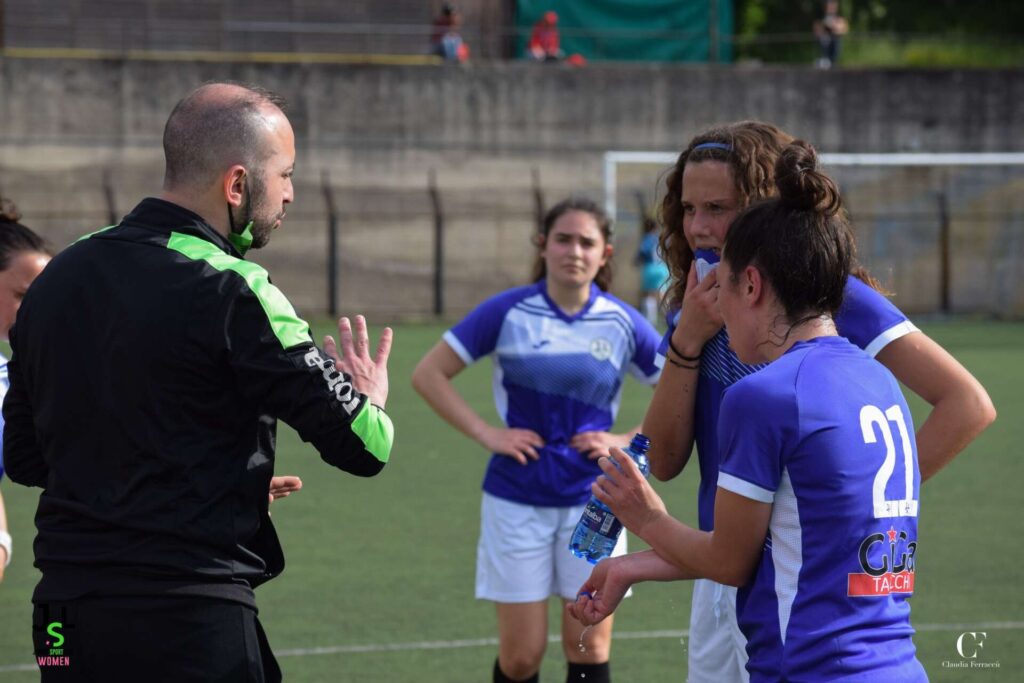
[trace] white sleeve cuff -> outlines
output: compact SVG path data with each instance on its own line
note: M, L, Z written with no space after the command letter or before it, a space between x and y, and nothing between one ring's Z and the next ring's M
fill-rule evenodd
M442 335L443 342L444 340L467 366L472 364L476 361L464 346L452 332L449 330Z
M773 503L775 492L756 485L747 481L727 473L720 471L718 477L718 486L738 495L760 502L767 503Z
M890 343L901 337L920 330L911 321L906 320L884 331L868 344L864 349L867 354L873 358L886 346Z

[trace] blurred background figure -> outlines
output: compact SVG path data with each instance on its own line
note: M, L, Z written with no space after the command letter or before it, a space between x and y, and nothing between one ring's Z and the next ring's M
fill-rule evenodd
M822 18L814 23L814 32L818 39L820 47L820 55L816 63L819 68L832 68L838 61L841 37L848 33L848 22L840 15L839 4L838 0L827 0L824 4L824 14Z
M0 340L7 341L23 297L29 286L53 256L52 249L41 237L19 222L21 215L14 203L7 199L0 198ZM9 533L3 497L0 493L0 581L11 559L12 541ZM7 363L7 358L0 354L0 404L6 394L9 385ZM0 481L4 474L2 446L3 419L0 415Z
M642 218L641 231L641 238L636 256L635 262L641 269L641 310L647 320L654 326L658 326L658 312L660 299L667 287L669 280L669 271L658 250L659 233L656 220L645 214Z
M529 57L538 61L557 61L562 59L564 54L560 46L560 37L557 24L559 15L553 11L548 11L534 24L527 50Z
M460 32L463 21L462 13L451 3L445 3L442 8L441 14L435 19L431 41L432 53L448 62L465 63L469 57L469 47L463 39Z

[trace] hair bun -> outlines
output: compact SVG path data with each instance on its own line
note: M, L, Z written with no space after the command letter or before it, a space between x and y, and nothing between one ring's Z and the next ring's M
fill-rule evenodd
M0 222L8 222L15 223L21 220L22 215L14 203L14 202L6 198L0 198Z
M841 205L839 192L833 180L818 170L816 152L810 144L802 140L793 140L782 152L776 164L776 183L781 201L786 205L794 209L811 211L816 210L830 216L838 212Z

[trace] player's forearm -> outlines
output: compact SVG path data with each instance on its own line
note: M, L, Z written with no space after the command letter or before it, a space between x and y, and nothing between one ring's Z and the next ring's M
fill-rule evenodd
M652 549L648 549L605 560L614 564L609 569L609 575L614 571L626 583L631 586L646 581L656 581L660 582L686 580L697 578L692 572L679 567L665 559Z
M975 389L948 396L936 403L928 417L917 432L918 459L922 482L933 476L957 456L972 441L994 421L996 414L994 406L983 388L978 384Z
M908 388L932 406L932 411L917 433L918 455L922 481L927 480L947 464L995 419L996 411L986 391L976 378L947 351L924 333L916 332L899 338L880 350L876 357Z
M734 548L722 538L715 539L714 532L706 532L695 529L666 514L638 534L662 560L675 568L675 576L679 579L706 578L723 584L735 586L743 585L749 579L750 571L749 562L735 552Z
M694 432L693 427L698 373L691 369L677 367L666 361L642 425L643 432L651 441L648 457L651 465L651 472L658 480L667 481L678 475L687 463L693 447Z
M484 431L490 426L469 405L454 387L450 379L441 372L418 366L413 374L412 383L414 388L440 417L471 439L482 444Z
M688 578L708 578L709 566L710 534L696 530L665 513L642 529L631 530L644 540L658 556Z

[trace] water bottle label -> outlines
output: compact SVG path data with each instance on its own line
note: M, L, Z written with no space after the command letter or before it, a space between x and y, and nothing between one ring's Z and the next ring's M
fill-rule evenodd
M588 506L584 508L583 516L586 521L586 525L591 528L598 528L602 526L606 518L611 517L599 509Z
M582 525L586 527L589 531L605 536L617 536L621 529L621 525L613 514L609 511L603 511L597 508L587 506L584 510L581 520Z

